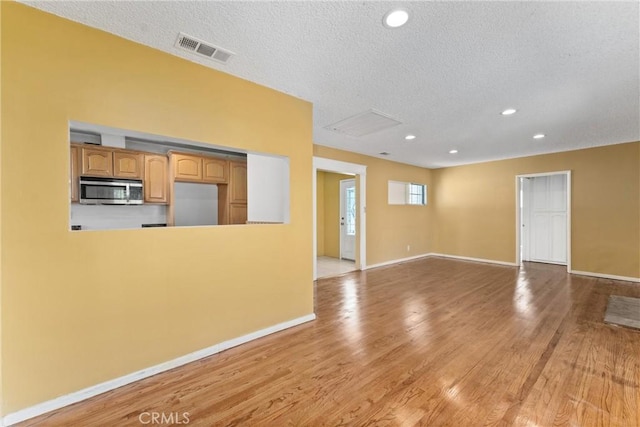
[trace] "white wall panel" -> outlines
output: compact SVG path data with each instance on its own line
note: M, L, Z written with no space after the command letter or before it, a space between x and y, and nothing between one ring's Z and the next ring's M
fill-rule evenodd
M289 175L289 159L285 157L253 154L247 154L247 161L248 222L276 222L289 223L290 218Z

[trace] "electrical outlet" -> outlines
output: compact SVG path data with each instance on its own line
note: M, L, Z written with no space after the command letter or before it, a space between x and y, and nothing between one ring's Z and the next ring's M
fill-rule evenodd
M410 245L407 245L407 252L411 251L410 250Z

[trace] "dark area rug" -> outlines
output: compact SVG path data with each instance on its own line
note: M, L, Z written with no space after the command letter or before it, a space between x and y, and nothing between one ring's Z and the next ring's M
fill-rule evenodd
M623 326L640 330L640 298L639 298L610 295L607 308L605 315L604 322L607 323Z

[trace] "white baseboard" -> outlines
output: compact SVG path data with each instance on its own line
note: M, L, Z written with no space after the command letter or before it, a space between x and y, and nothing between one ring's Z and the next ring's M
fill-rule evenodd
M499 261L479 258L468 257L462 256L452 255L437 253L430 253L429 256L448 258L460 260L477 262L484 263L494 264L507 266L518 267L518 264L510 262Z
M428 254L422 254L405 258L393 260L366 266L363 270L366 270L384 266L395 264L427 257L431 255L427 253Z
M261 330L214 345L157 365L74 392L6 415L1 421L5 427L81 401L128 384L189 363L245 343L316 319L316 314L311 314L277 324Z
M493 260L461 256L437 253L428 253L410 257L388 261L367 266L363 269L367 270L375 268L404 262L429 257L437 257L468 261L485 263L515 267L519 267L516 263ZM640 283L640 278L589 272L576 270L572 270L568 273L572 274L607 279Z
M514 263L492 260L452 255L436 253L425 253L427 254L422 254L405 258L388 261L367 266L364 269L366 270L375 268L404 262L428 257L438 257L469 261L493 264L508 266L513 266L517 267L518 265Z
M640 283L640 278L636 277L629 277L606 274L589 272L574 270L569 271L571 274L601 278L616 280L623 281L627 281L631 282Z

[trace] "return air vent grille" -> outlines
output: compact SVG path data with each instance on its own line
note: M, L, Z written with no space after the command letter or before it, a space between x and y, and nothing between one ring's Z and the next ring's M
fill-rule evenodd
M209 43L183 33L179 33L178 37L175 44L175 47L215 60L222 63L226 63L235 55L234 53Z
M192 51L196 50L199 44L196 40L189 38L185 36L181 36L180 38L179 36L179 46L186 50Z
M325 126L326 129L351 136L358 137L381 131L401 124L401 122L392 118L386 114L373 110L369 110L327 126Z

